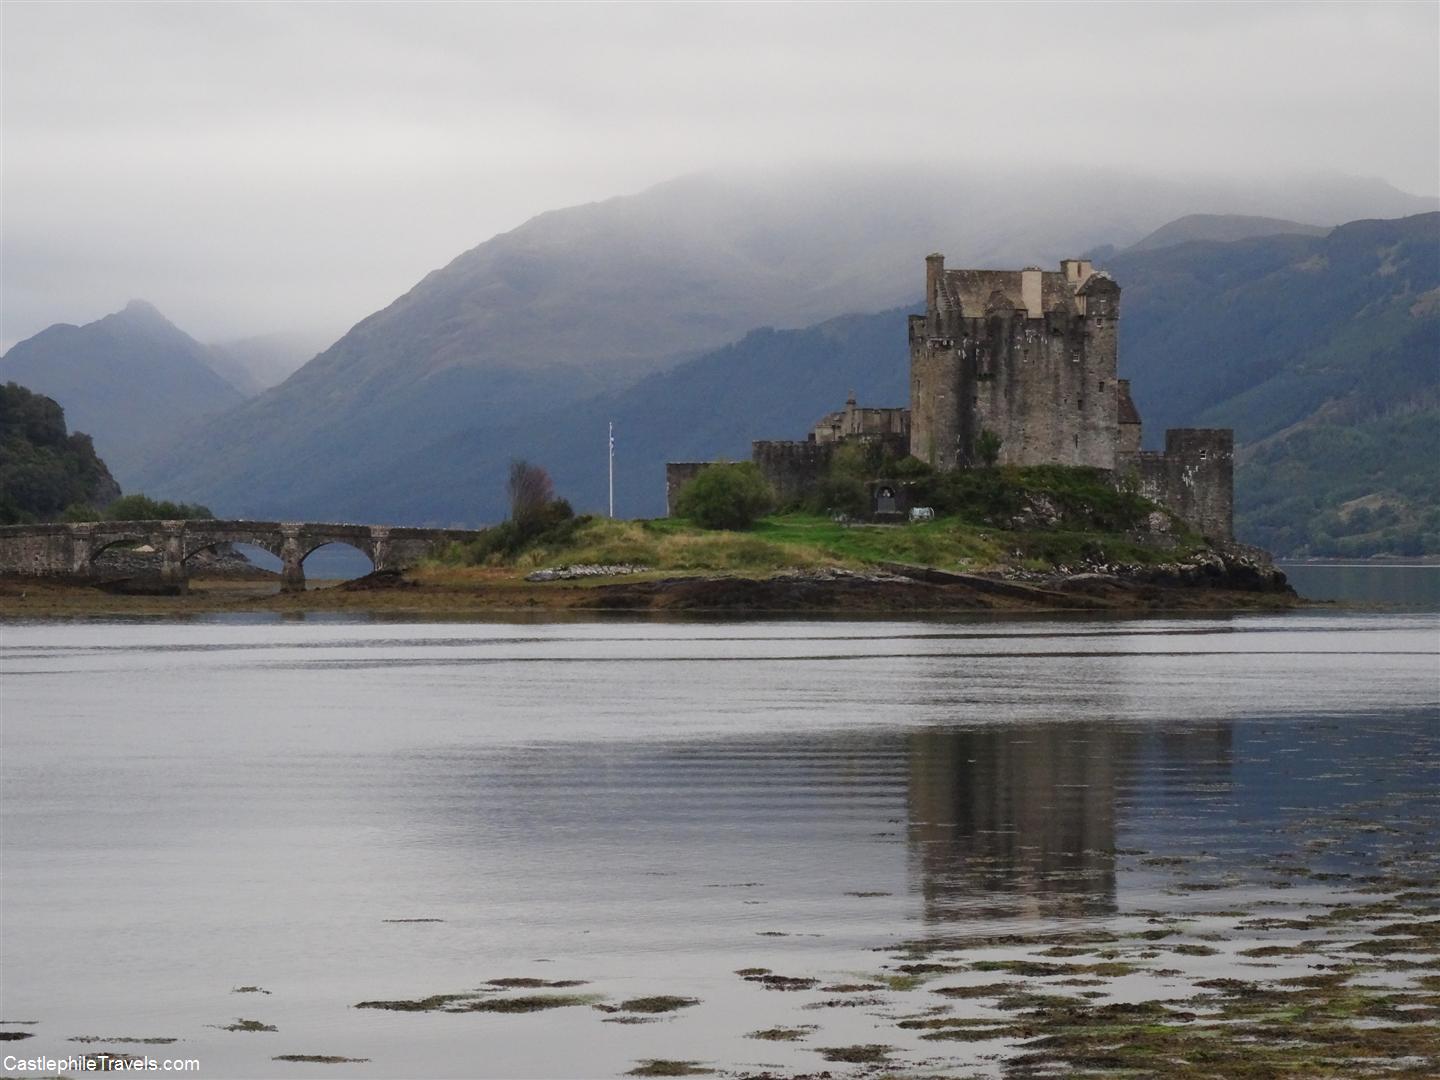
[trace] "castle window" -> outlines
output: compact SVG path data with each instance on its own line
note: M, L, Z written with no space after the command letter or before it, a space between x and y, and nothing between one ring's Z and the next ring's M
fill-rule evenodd
M1199 457L1202 461L1208 459L1208 450L1203 448L1199 452Z
M1081 358L1081 352L1079 348L1073 348L1071 354L1071 361L1074 363L1079 363Z
M1074 444L1075 448L1078 449L1079 439L1078 434L1073 436Z
M1083 397L1077 400L1077 409L1083 411L1084 405Z
M1103 392L1105 388L1105 384L1103 380L1098 382L1098 391Z

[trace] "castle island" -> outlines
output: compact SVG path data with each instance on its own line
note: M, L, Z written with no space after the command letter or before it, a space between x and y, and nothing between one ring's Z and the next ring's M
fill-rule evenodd
M174 603L174 610L294 607L474 610L542 607L579 610L834 610L838 611L1129 610L1290 605L1296 596L1265 554L1233 542L1233 435L1230 430L1170 429L1163 451L1143 450L1141 418L1117 363L1121 286L1085 259L1066 259L1057 271L950 269L938 253L926 258L926 311L909 317L909 407L868 407L851 400L818 421L804 440L753 442L752 460L782 510L742 534L675 514L682 490L714 462L667 464L667 520L625 522L565 513L523 536L513 522L479 531L244 521L53 522L0 528L0 610L89 611L102 603L86 585L154 592L145 572L101 558L104 552L147 551L157 585L178 599L128 597L129 603ZM181 597L201 556L235 542L266 548L281 559L280 596L208 583L197 597ZM307 591L303 563L310 551L338 541L368 554L377 573L338 590ZM849 529L866 520L877 524L914 522L905 529ZM835 503L837 477L844 477L845 506ZM863 458L865 479L845 471Z
M910 407L859 407L852 395L843 408L822 418L803 441L756 441L751 456L783 504L802 499L824 479L837 448L852 443L880 443L896 458L912 456L940 471L981 465L987 439L996 464L1085 466L1106 471L1215 541L1233 539L1233 432L1228 429L1170 429L1162 452L1142 450L1142 424L1127 381L1118 377L1118 327L1121 288L1115 280L1083 258L1062 260L1059 271L946 269L941 253L926 257L926 312L909 317ZM874 518L902 517L912 508L906 483L881 479L869 485ZM667 464L667 506L673 515L678 492L710 463L684 462Z

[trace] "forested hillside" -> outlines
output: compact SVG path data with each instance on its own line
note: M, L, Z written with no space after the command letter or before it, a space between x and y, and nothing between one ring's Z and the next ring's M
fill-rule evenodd
M69 507L87 506L102 507L120 496L120 490L103 461L97 456L89 434L67 433L64 411L55 401L12 382L0 386L0 525L57 519Z
M1226 243L1201 242L1114 257L1107 265L1124 287L1121 360L1146 423L1147 441L1156 445L1166 426L1233 426L1240 448L1237 475L1237 530L1243 538L1280 552L1336 555L1440 553L1440 213L1399 219L1352 222L1322 236L1277 236Z

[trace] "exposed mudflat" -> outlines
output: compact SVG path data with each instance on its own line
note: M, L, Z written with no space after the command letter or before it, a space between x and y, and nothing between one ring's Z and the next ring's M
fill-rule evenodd
M876 614L1055 611L1136 612L1284 609L1303 603L1280 572L1246 559L1215 556L1202 562L1145 567L1109 567L1049 573L1022 572L958 573L892 563L861 571L828 567L785 571L766 576L636 573L579 580L529 581L516 570L423 569L409 574L374 574L349 582L315 582L303 593L281 594L275 581L196 578L185 595L122 594L77 581L64 582L11 576L0 578L0 617L43 617L92 614L166 615L219 612L370 611L400 614L460 614L488 612L597 612L672 611L676 612Z

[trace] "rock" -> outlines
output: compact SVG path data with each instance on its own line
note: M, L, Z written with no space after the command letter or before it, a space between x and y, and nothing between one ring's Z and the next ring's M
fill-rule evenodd
M544 582L635 574L650 571L650 567L628 564L603 565L597 564L577 564L539 570L527 575L525 580L531 582Z
M1040 528L1053 528L1061 522L1064 516L1063 511L1047 494L1027 494L1020 512L1012 516L1007 523L1006 527L1012 530L1030 530Z

